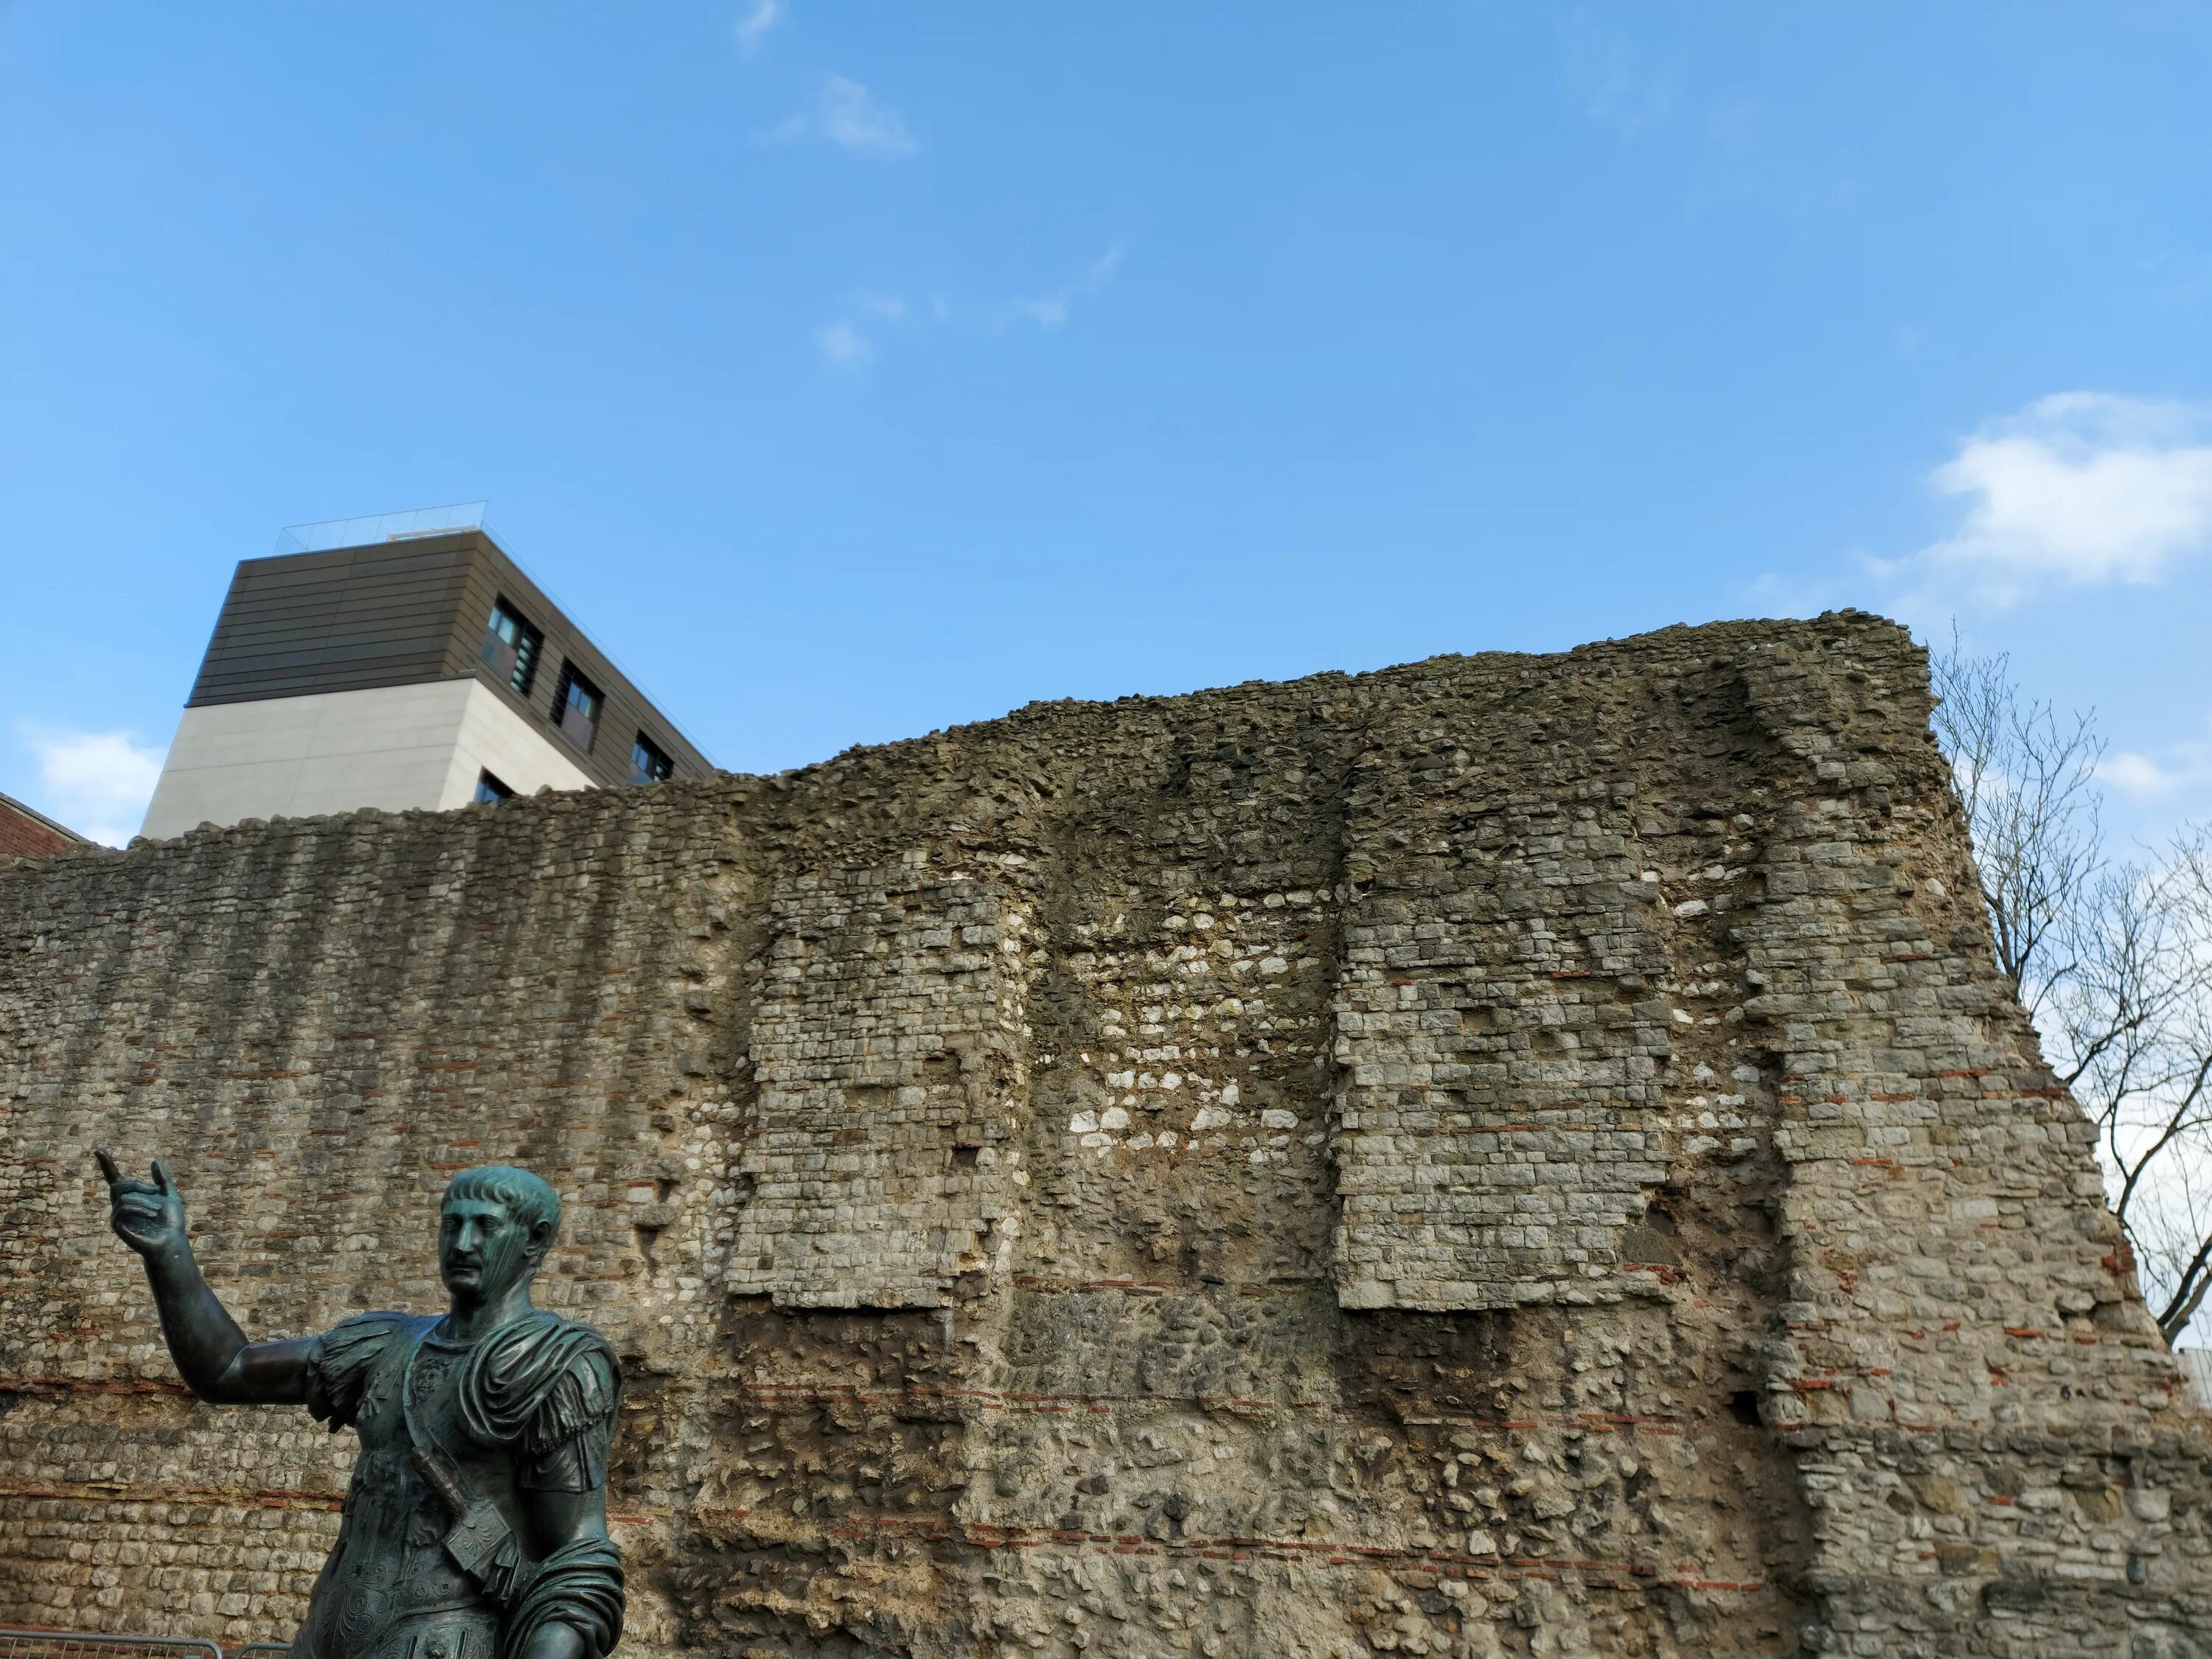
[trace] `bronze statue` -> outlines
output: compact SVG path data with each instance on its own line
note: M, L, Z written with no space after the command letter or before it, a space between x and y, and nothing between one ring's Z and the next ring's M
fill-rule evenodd
M597 1331L532 1306L531 1284L557 1232L561 1200L547 1182L520 1168L489 1165L455 1176L444 1195L439 1237L440 1272L453 1301L443 1318L386 1312L362 1314L313 1339L250 1344L203 1278L189 1243L182 1200L158 1159L150 1182L125 1178L101 1150L115 1233L143 1258L169 1351L183 1379L199 1399L222 1404L303 1404L333 1431L353 1426L361 1442L338 1534L292 1649L295 1659L601 1659L618 1641L624 1607L620 1557L606 1532L604 1479L620 1389L613 1350Z

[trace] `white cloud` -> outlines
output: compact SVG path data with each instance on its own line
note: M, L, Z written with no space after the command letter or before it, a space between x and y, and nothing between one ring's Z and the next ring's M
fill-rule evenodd
M739 18L733 29L741 56L750 58L757 53L765 37L783 17L785 8L782 0L757 0Z
M1049 330L1064 326L1076 302L1097 295L1110 281L1123 255L1121 244L1113 245L1079 276L1048 295L1013 301L1011 309L1014 314Z
M1673 74L1664 66L1656 63L1630 37L1601 21L1586 10L1577 10L1561 27L1564 91L1567 99L1583 116L1625 137L1634 137L1663 125L1672 114L1677 100Z
M2188 780L2183 773L2160 766L2149 757L2133 751L2121 751L2104 757L2096 766L2096 775L2123 793L2142 802L2166 797Z
M850 322L840 321L828 325L817 331L816 343L826 362L840 368L858 369L872 358L875 351L872 342Z
M842 370L857 371L871 361L876 353L874 341L868 331L898 324L908 316L909 308L904 298L863 290L854 295L848 315L816 330L814 341L825 362Z
M2212 546L2212 446L2202 441L2204 416L2189 407L2089 392L2050 396L1974 434L1932 477L1938 491L1969 501L1965 520L1953 535L1923 550L1924 566L1965 576L1997 603L2008 602L2043 584L2155 583L2181 562Z
M818 117L822 131L834 143L854 153L893 156L908 155L916 148L897 110L875 98L860 84L833 75L826 81L821 97Z
M1066 325L1079 304L1099 295L1110 282L1123 256L1118 243L1108 248L1079 276L1048 295L986 304L951 302L940 296L914 303L899 295L862 290L854 295L842 317L815 331L813 339L825 362L836 369L858 370L874 358L877 340L896 330L926 330L951 325L975 331L1000 331L1022 324L1054 331Z
M918 147L897 110L873 96L862 84L836 75L827 77L811 109L792 115L766 136L771 140L783 142L815 138L833 143L852 154L896 159L914 154Z
M157 781L166 751L140 743L127 731L90 732L25 720L17 722L17 732L37 761L44 796L40 809L94 840L119 847L135 835Z
M2155 753L2122 750L2101 759L2097 769L2098 776L2120 793L2145 806L2179 796L2197 798L2212 785L2212 734L2183 737L2160 746Z

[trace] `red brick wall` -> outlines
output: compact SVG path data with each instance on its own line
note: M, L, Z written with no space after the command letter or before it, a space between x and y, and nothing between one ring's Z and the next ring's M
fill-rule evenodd
M0 797L0 857L37 856L64 851L76 844L36 817L19 809L13 802Z

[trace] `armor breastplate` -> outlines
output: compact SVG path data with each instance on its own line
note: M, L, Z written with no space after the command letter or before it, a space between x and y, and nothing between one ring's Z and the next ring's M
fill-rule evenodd
M412 1332L397 1332L375 1359L355 1420L362 1447L348 1491L338 1540L316 1586L295 1651L305 1659L491 1659L501 1610L496 1601L453 1560L442 1542L454 1518L411 1464L416 1444L432 1444L451 1460L470 1492L493 1499L519 1540L525 1537L510 1449L478 1448L460 1431L456 1388L473 1343L447 1342L433 1334L442 1323L425 1321Z

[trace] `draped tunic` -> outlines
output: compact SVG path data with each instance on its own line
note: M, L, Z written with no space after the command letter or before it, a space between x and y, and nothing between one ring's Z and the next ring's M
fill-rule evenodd
M602 1489L619 1396L619 1368L605 1339L591 1328L536 1309L469 1342L453 1341L441 1319L382 1311L353 1317L314 1340L306 1363L307 1408L333 1431L353 1427L361 1442L337 1542L313 1590L294 1659L516 1659L548 1622L567 1622L581 1633L587 1659L601 1659L619 1639L624 1601L619 1554L604 1535L574 1539L542 1559L534 1555L528 1492L585 1493ZM489 1500L509 1530L495 1559L465 1571L443 1543L456 1518L413 1464L417 1447L444 1459L470 1498Z

